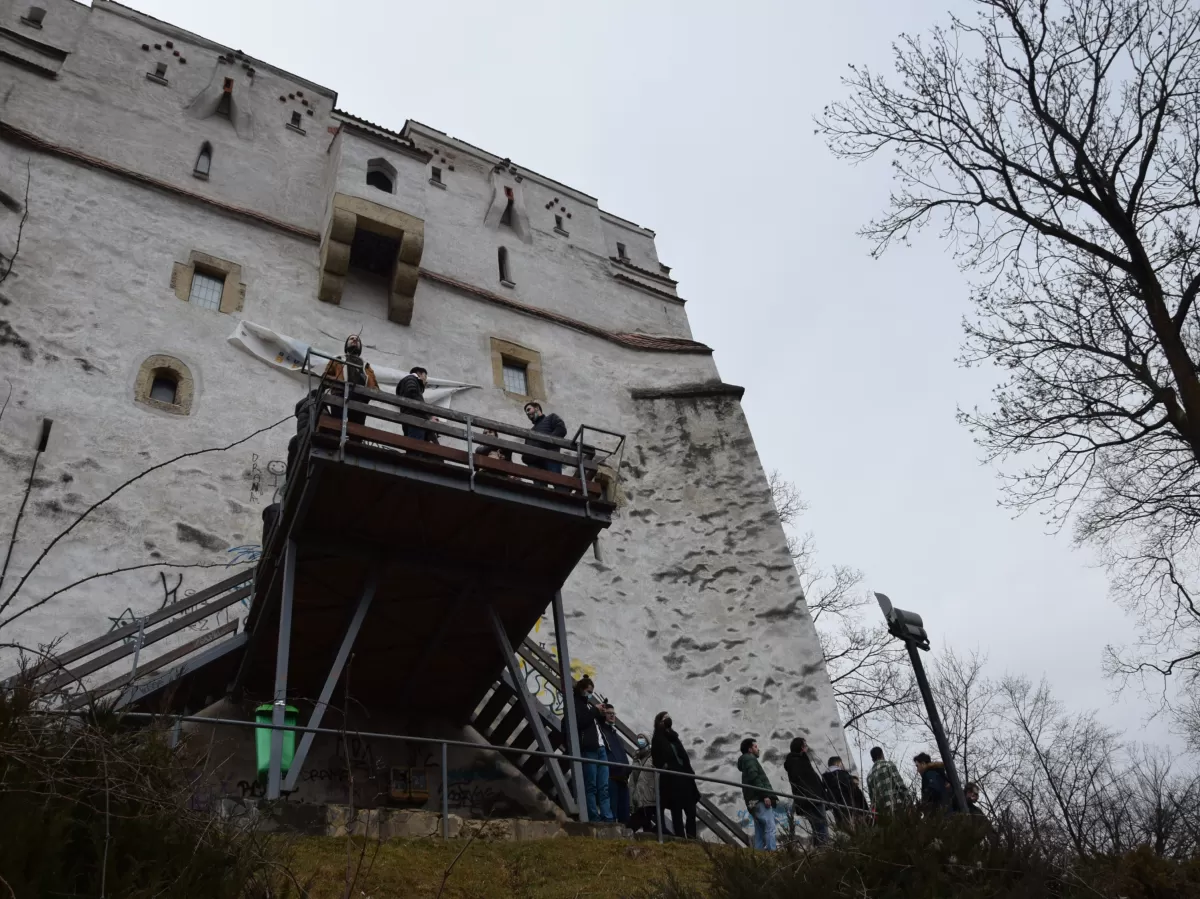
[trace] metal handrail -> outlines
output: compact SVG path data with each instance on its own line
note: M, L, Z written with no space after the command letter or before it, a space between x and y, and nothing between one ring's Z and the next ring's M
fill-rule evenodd
M377 739L472 749L478 751L489 751L520 757L538 757L546 759L631 769L638 768L645 773L654 773L656 780L656 805L660 843L662 840L662 817L657 786L662 775L689 779L742 789L746 786L743 782L648 766L594 759L557 752L546 752L529 748L483 744L469 741L347 729L312 727L199 716L179 716L132 712L123 712L122 717L144 719L169 719L173 722L258 728L345 737ZM777 797L802 802L815 802L832 809L839 808L861 815L868 810L835 802L828 799L815 799L810 796L800 796L774 789L770 791ZM448 791L446 766L442 765L443 808ZM443 817L444 835L448 835L448 824L445 811ZM46 714L74 714L63 712L46 712Z
M442 422L454 422L466 427L463 431L435 424L431 430L468 443L468 454L477 446L493 447L510 452L524 452L562 464L576 466L584 496L589 499L588 489L589 471L603 464L619 470L626 439L621 433L587 424L580 425L572 439L559 438L513 425L388 394L378 390L351 384L348 376L337 379L321 374L317 376L313 366L313 359L324 359L365 373L366 363L359 364L309 348L305 355L301 369L308 377L309 394L313 395L313 379L318 377L316 396L318 404L337 381L341 382L341 401L329 405L341 405L341 424L338 449L340 459L344 460L348 433L349 403L358 399L365 407L372 399L424 417L435 416ZM585 443L584 438L587 431L615 438L616 444L612 448ZM522 445L514 445L497 437L476 433L474 429L495 431L500 434L524 440ZM319 414L311 418L307 429L310 435L315 432ZM363 409L366 415L387 420L391 418ZM474 459L468 459L468 467L474 484Z

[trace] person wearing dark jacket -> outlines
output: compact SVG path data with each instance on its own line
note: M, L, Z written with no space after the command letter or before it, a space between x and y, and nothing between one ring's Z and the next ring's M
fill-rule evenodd
M566 438L566 425L556 413L544 414L541 405L534 400L525 405L524 410L532 425L530 430L534 432L560 438ZM562 474L562 463L530 455L523 455L522 460L526 466L542 469L553 473ZM526 438L526 444L540 448L554 450L559 449L552 444L540 442L535 437Z
M574 684L573 700L582 756L595 761L606 761L607 757L599 728L600 723L603 719L603 712L592 700L595 683L586 675ZM614 820L610 804L608 766L584 763L582 767L586 794L588 820L592 822L610 822Z
M343 396L344 388L338 386L337 382L348 382L353 387L363 387L377 391L379 386L372 367L362 358L363 345L359 335L351 334L346 338L343 356L329 360L322 374L322 379L331 394L339 398ZM346 409L346 419L349 424L364 425L366 420L366 411ZM326 405L325 412L341 422L342 418L342 408ZM352 396L351 399L366 404L370 400L360 396L356 398ZM356 441L362 438L353 434L348 434L348 439Z
M287 446L287 456L285 474L285 478L290 480L300 442L306 434L315 428L315 422L320 409L319 398L320 391L318 387L310 391L296 403L294 409L296 420L296 435L291 438Z
M793 811L807 820L811 829L813 846L821 845L829 841L829 833L825 802L827 792L821 775L817 773L809 756L807 742L798 736L791 741L789 754L785 758L784 767L789 779L791 793L799 798L794 802Z
M664 817L668 809L671 813L672 833L677 837L696 838L696 806L700 797L694 778L675 775L661 775L660 780L660 794ZM656 714L651 746L653 767L660 769L687 774L694 774L690 760L678 735L672 727L672 720L668 712L663 711Z
M834 817L838 829L847 833L851 831L858 817L854 812L862 806L856 801L855 788L851 777L839 756L834 756L829 759L827 771L823 774L823 780L833 806Z
M921 778L921 797L922 811L927 815L933 813L946 813L953 810L953 791L942 761L933 761L927 753L922 752L913 758Z
M620 733L616 727L615 707L610 703L604 703L603 708L603 719L600 724L600 731L608 760L620 763L626 767L612 766L608 767L610 804L616 820L620 823L627 823L631 816L629 782L631 770L628 766L629 758Z
M745 738L740 745L741 754L736 765L740 772L744 799L754 824L753 848L769 851L776 851L776 827L775 808L778 798L759 760L760 751L757 742L752 738Z
M416 366L397 383L395 392L398 397L417 402L424 402L424 393L428 378L427 370L422 367ZM429 429L409 424L402 424L404 436L417 440L434 443L438 442L437 434ZM428 420L432 417L429 413L421 410L402 408L402 413L412 417Z

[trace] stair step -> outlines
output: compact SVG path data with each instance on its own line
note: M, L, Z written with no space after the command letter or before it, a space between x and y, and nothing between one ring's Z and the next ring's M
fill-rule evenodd
M492 731L488 738L490 742L496 745L507 745L509 738L513 736L519 727L525 723L524 711L518 702L500 721Z

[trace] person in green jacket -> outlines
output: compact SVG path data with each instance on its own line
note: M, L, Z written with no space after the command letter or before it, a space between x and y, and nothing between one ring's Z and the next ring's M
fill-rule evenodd
M776 850L776 830L775 809L778 799L768 778L759 760L760 751L757 742L752 738L745 738L741 744L741 755L737 763L741 776L744 797L754 824L754 848L772 851Z

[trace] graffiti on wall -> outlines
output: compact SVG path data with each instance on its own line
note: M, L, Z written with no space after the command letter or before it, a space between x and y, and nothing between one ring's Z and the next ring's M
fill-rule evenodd
M286 473L286 460L264 460L258 453L253 453L248 474L250 493L250 498L252 502L266 494L274 497L282 486Z
M563 697L559 690L522 658L518 660L525 679L526 689L541 702L549 708L552 713L560 717L564 714ZM543 622L548 621L544 616L535 624L533 640L539 647L548 653L557 661L558 657L556 644L549 641L541 634ZM571 676L576 680L584 676L596 678L596 667L575 657L571 662Z

